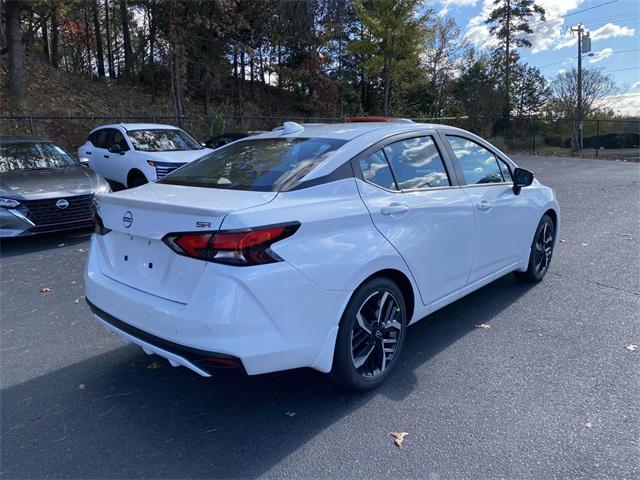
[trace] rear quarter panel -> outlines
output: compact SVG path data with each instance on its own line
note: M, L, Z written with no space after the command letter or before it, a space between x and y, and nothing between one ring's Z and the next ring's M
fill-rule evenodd
M354 178L350 178L301 190L281 193L269 204L229 214L223 221L221 229L234 229L296 221L302 225L293 236L273 245L272 250L321 288L329 290L354 290L369 276L383 269L392 268L403 272L414 283L405 263L388 241L375 229L368 212L358 193Z

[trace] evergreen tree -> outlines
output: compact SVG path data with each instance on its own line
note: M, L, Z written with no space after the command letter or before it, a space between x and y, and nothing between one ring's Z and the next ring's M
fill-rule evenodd
M510 91L512 67L518 60L517 48L524 47L531 47L531 43L525 36L534 33L529 23L529 18L536 13L544 20L545 9L534 3L534 0L494 0L494 9L485 22L490 25L490 33L499 41L494 53L494 57L501 67L502 94L504 98L503 117L510 117L512 108Z

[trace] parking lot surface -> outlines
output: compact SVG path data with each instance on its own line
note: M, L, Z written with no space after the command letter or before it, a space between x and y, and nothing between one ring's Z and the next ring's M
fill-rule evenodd
M640 164L568 158L513 157L521 165L534 171L539 179L556 190L562 210L562 230L549 273L541 285L526 285L505 277L434 314L409 329L401 364L380 389L363 395L340 392L320 373L302 370L252 377L222 374L207 380L122 342L96 324L84 302L82 274L89 236L85 232L3 242L0 262L1 288L0 374L1 442L0 476L4 478L227 478L231 477L300 478L634 478L640 478L640 352L625 347L640 344ZM394 445L389 432L408 432L401 449Z

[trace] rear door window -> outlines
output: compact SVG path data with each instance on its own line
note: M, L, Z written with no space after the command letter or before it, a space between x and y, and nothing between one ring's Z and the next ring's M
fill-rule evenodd
M407 190L451 186L442 158L431 136L423 136L395 142L384 147L384 152L391 166L399 190Z
M277 191L291 188L316 166L325 160L337 149L344 144L345 140L320 138L297 138L293 139L277 138L242 141L228 145L184 166L160 180L158 183L225 189L264 191Z
M364 159L360 160L360 164L363 177L364 180L389 190L396 190L397 188L392 174L384 153L380 150L377 151Z

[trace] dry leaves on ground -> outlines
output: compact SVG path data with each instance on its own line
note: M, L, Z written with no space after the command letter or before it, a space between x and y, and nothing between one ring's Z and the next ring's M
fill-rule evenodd
M148 369L157 369L161 368L161 364L157 362L153 362L146 367Z
M492 327L488 324L482 323L484 324L480 324L474 325L475 328L484 329L488 329Z
M51 289L47 287L42 287L40 290L41 293L47 293L51 292Z
M625 346L625 348L630 351L636 351L638 347L637 345L632 344Z
M296 412L291 411L287 411L286 413L285 411L285 415L291 417L292 417L296 416Z
M394 438L394 442L396 446L401 447L405 437L409 435L407 432L390 432L390 435Z

